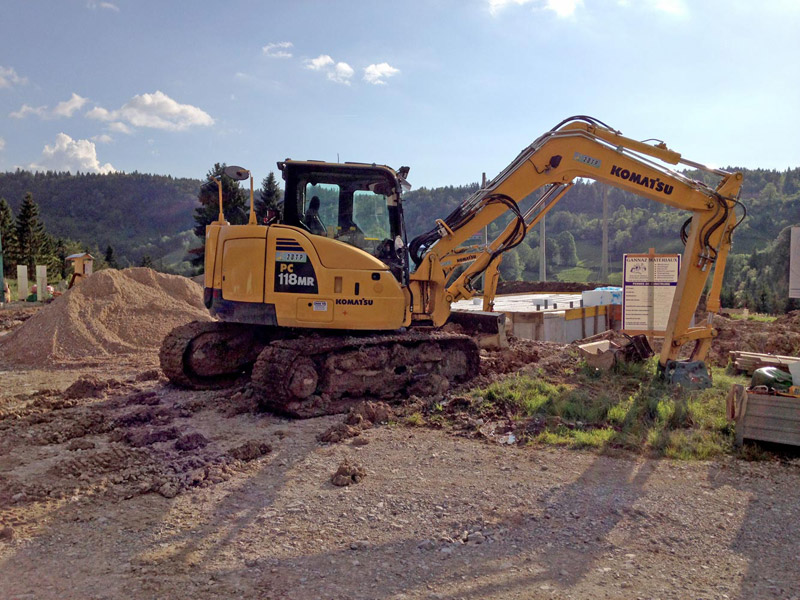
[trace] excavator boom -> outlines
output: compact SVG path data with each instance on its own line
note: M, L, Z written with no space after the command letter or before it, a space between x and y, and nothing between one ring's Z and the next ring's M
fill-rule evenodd
M691 225L687 235L680 276L673 302L660 361L662 368L677 359L685 343L696 342L691 359L702 361L707 354L713 333L711 316L719 310L719 294L732 232L739 220L735 210L743 175L709 168L684 158L661 142L652 145L625 137L618 132L589 117L574 117L563 122L525 148L498 176L466 200L434 229L412 241L410 247L417 269L410 277L415 319L440 325L448 318L450 303L476 295L473 283L481 273L486 272L485 307L493 301L497 281L496 269L502 254L519 243L527 232L541 220L578 178L592 179L673 207L692 212ZM470 237L507 212L512 212L512 221L484 250L464 254L460 248ZM659 164L684 164L716 175L721 178L715 189ZM707 302L709 322L692 328L691 321L711 271L715 274ZM538 200L523 214L516 203L539 189L543 190ZM449 279L453 263L465 264L465 255L473 260L457 278Z

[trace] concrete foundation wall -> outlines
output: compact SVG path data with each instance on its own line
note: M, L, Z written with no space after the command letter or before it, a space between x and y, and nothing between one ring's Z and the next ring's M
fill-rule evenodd
M562 343L568 343L594 335L608 329L608 321L605 306L563 311L514 312L506 313L509 324L509 332L519 338Z

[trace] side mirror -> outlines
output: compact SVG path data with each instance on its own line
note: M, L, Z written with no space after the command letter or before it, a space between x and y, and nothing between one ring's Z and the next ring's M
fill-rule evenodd
M229 166L224 169L224 174L232 179L239 181L245 180L249 178L250 174L249 170L243 168L238 166Z

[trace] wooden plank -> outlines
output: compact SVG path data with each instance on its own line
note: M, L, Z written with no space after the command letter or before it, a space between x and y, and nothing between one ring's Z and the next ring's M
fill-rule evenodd
M746 357L755 357L760 358L764 357L768 358L783 359L793 362L800 361L800 357L780 355L776 355L767 353L759 353L743 351L733 350L729 354Z

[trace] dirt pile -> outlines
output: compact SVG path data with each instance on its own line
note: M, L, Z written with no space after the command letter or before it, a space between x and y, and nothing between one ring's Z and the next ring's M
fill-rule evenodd
M157 351L164 336L176 326L195 320L211 320L203 304L201 288L187 278L159 273L147 268L131 268L119 271L110 269L97 272L38 312L9 334L0 339L0 356L4 362L22 366L39 366L47 364L66 363L115 355Z
M707 362L717 366L724 366L728 364L730 351L741 351L782 355L795 356L800 352L800 311L794 311L780 317L773 322L762 322L743 319L733 319L722 316L716 316L713 321L714 328L718 331L718 336L713 339Z
M0 400L0 466L0 530L3 525L2 512L13 507L68 498L76 494L121 499L155 492L169 499L190 488L210 486L229 479L232 473L246 469L248 464L270 453L272 448L263 429L254 429L245 418L220 416L221 408L212 393L170 394L156 379L144 384L134 377L123 380L103 380L95 376L87 376L65 391L43 390ZM33 479L30 472L40 475Z
M16 305L10 308L6 307L0 311L0 336L17 327L32 316L38 311L38 307L30 306L21 306Z

